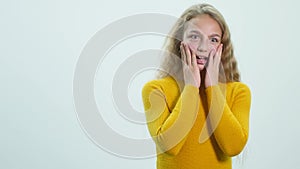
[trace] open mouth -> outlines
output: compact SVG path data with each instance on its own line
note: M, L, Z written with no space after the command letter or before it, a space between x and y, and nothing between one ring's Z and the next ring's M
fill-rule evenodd
M202 56L201 56L196 56L197 60L197 64L205 65L206 61L207 63L208 57Z

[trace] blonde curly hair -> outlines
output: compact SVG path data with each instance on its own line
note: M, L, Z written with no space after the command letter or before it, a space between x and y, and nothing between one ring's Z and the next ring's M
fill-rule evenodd
M219 77L219 82L235 82L240 81L240 76L237 65L237 62L234 56L233 47L230 36L230 32L225 20L219 11L211 5L207 4L198 4L192 6L185 11L177 21L171 30L165 42L163 47L164 53L164 59L161 65L157 75L158 78L163 78L171 75L175 75L177 79L182 79L182 66L180 50L180 44L183 38L183 34L185 30L185 26L188 21L195 17L203 14L207 14L216 21L217 21L222 31L222 37L221 42L223 45L223 50L221 58L221 62L220 66L224 66L220 69ZM220 75L224 75L222 78Z

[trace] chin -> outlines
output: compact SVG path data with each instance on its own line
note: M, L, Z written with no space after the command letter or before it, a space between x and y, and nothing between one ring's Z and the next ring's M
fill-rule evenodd
M205 67L205 65L199 65L198 63L198 67L201 72Z

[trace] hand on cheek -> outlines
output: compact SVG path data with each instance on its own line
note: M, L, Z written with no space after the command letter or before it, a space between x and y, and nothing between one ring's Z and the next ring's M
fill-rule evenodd
M205 81L205 87L213 86L218 84L219 76L219 66L221 58L223 46L223 44L219 44L216 49L214 48L212 48L209 54L208 63L207 63Z
M200 72L197 66L196 55L191 49L189 45L184 42L182 42L180 47L182 63L183 65L183 72L185 84L189 84L199 88L201 83Z

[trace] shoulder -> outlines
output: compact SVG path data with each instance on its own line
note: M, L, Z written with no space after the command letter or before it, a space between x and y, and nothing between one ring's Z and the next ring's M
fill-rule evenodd
M237 90L242 90L249 91L250 93L250 89L247 84L246 84L242 82L229 82L231 83L227 83L227 86L232 89Z
M172 108L173 102L177 100L180 94L180 90L179 86L174 78L170 76L163 78L149 81L143 86L142 93L143 98L149 98L152 92L166 99L167 102Z
M145 103L148 103L149 101L150 95L154 94L160 98L163 98L165 101L169 109L171 109L175 106L178 99L180 95L180 90L179 86L177 82L173 77L169 76L167 76L167 77L159 79L149 81L143 86L142 93L142 97Z
M251 91L248 85L242 82L230 82L226 84L227 88L227 89L226 93L227 92L231 93L233 96L242 96L251 97Z
M166 89L177 90L178 88L178 86L176 80L170 76L167 76L167 77L159 79L152 80L146 83L143 87L143 92L149 90L157 90L166 91Z

